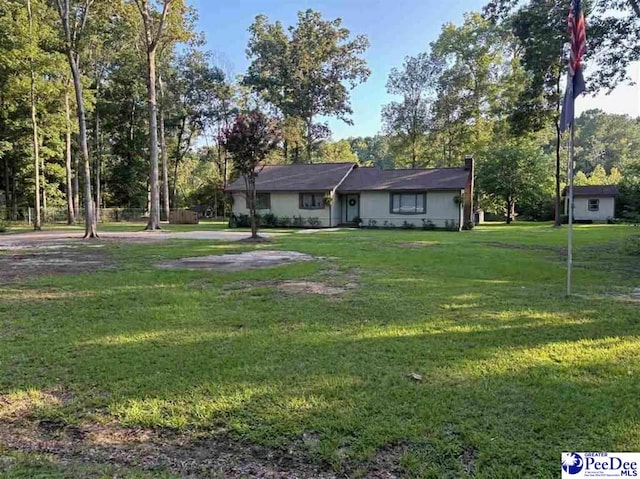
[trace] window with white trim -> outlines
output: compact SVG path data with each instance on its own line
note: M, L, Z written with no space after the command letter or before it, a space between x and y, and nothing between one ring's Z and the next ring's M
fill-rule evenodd
M588 211L595 212L599 211L599 199L589 199L588 202Z
M307 209L311 210L318 209L324 209L325 207L324 193L299 193L299 209Z
M266 210L271 208L270 201L270 193L256 193L256 210ZM250 204L248 196L246 199L246 208L250 210Z
M395 214L424 214L426 211L426 193L422 192L418 193L391 193L390 206L390 213Z

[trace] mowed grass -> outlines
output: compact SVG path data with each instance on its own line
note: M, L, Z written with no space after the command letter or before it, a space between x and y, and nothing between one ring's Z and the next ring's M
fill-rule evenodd
M640 304L623 297L640 285L640 258L623 252L625 239L640 232L627 226L581 226L576 228L575 297L564 298L566 228L558 230L547 225L487 226L463 233L368 230L290 234L257 246L205 241L175 241L159 244L108 244L103 249L119 267L82 275L46 277L0 287L0 392L17 394L63 390L71 399L63 404L41 405L34 416L73 423L115 421L124 426L160 427L212 433L278 449L299 443L312 460L323 461L336 470L375 458L379 452L396 448L405 474L414 477L558 477L562 451L640 451ZM259 248L301 251L323 259L313 262L242 272L159 270L152 265L166 259L244 251ZM337 299L317 295L287 294L264 285L247 290L247 282L297 279L340 282L359 276L359 287ZM421 382L408 378L411 372L422 376Z

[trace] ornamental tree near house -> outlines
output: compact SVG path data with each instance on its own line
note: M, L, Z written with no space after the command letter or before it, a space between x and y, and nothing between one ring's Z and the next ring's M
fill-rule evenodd
M479 165L478 178L478 185L484 193L503 203L506 213L506 221L509 225L513 219L516 203L524 201L532 201L545 196L545 190L549 189L549 174L550 158L544 154L541 148L535 144L534 140L524 137L520 138L505 138L489 147Z
M277 148L280 142L281 134L274 121L270 119L258 110L253 110L248 113L239 115L232 126L225 131L224 136L226 150L233 158L235 171L244 177L245 185L245 192L250 213L251 225L251 239L258 238L257 230L258 228L256 210L256 179L264 166L264 163L270 152Z

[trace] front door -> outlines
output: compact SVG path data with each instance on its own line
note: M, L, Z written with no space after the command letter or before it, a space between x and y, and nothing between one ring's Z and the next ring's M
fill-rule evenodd
M359 194L347 194L345 197L346 211L346 215L345 222L349 223L354 221L354 219L358 218L360 214L359 199Z

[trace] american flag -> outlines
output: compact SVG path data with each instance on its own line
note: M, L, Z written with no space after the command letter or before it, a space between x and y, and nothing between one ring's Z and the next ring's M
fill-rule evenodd
M568 17L568 30L571 40L571 44L569 64L570 75L574 76L575 72L580 69L582 57L587 52L585 19L581 7L581 0L573 0L570 9Z
M585 91L585 84L581 66L582 58L587 51L586 34L586 28L583 10L582 9L582 0L571 0L571 4L567 21L570 38L570 45L569 68L567 80L567 86L560 121L560 127L561 131L565 131L573 123L574 117L574 102L578 95Z

